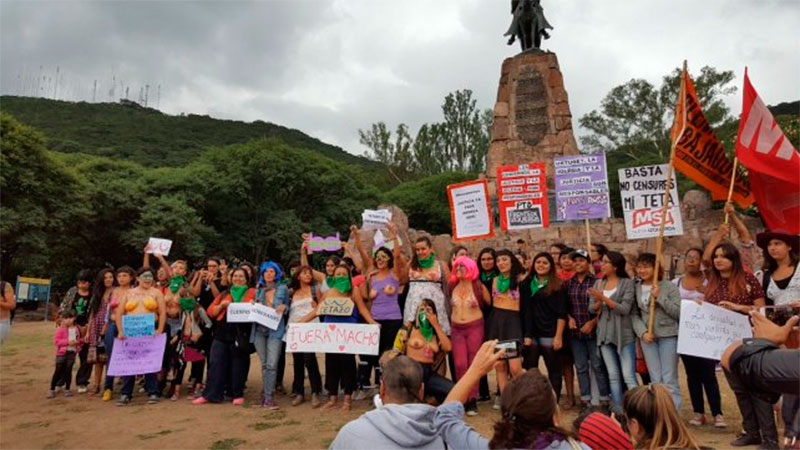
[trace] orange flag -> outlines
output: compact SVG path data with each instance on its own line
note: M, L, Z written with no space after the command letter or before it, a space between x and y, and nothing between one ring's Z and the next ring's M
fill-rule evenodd
M673 142L678 139L675 152L674 166L679 171L710 192L713 201L726 201L734 163L726 157L723 147L714 134L701 108L693 82L684 69L682 83L685 87L685 94L680 96L675 108L675 122L669 136ZM755 200L746 184L737 175L731 200L742 208L749 208Z

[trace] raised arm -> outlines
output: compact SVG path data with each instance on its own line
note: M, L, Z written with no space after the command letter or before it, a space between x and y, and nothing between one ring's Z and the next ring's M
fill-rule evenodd
M731 220L736 230L740 240L744 244L748 244L753 241L751 233L743 222L739 217L737 213L733 204L729 202L727 202L724 207L725 212Z
M155 255L156 257L164 268L167 276L167 279L171 279L173 276L173 274L170 263L164 258L164 256L159 253Z
M351 235L354 239L355 246L359 254L362 263L359 269L362 274L366 274L371 272L373 267L373 262L371 257L367 251L365 250L360 238L359 228L355 225L351 225L350 230Z
M301 265L311 267L309 263L308 254L308 240L304 240L301 246L300 253L300 257ZM312 268L312 274L316 283L322 283L325 279L325 274L316 270Z
M702 263L707 267L712 267L713 261L713 252L714 248L726 239L730 232L730 225L723 223L719 227L714 235L708 243L705 248L702 257Z

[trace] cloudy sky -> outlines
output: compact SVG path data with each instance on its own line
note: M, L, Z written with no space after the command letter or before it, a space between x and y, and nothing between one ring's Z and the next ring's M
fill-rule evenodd
M442 98L449 92L467 87L475 92L480 108L493 107L502 60L518 52L518 46L506 46L503 35L510 22L509 0L310 0L238 2L136 1L57 2L0 0L0 92L17 94L34 92L39 74L54 77L59 67L58 98L73 100L92 100L94 79L98 79L97 100L107 100L116 78L115 98L124 97L124 86L130 86L130 99L137 99L142 85L151 84L149 104L169 113L208 114L216 118L268 121L298 129L354 153L363 153L356 131L382 119L392 126L405 121L414 133L420 124L440 120ZM543 47L557 53L564 76L574 120L595 108L610 89L632 78L643 78L659 84L661 77L687 59L691 71L706 65L733 70L740 87L744 67L749 65L751 80L767 104L800 99L800 40L795 28L800 21L800 0L542 0L547 18L555 28ZM726 99L735 114L740 111L739 93Z

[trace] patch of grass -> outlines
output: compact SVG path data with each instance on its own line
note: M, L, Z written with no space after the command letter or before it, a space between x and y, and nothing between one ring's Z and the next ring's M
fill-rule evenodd
M331 443L333 442L333 438L327 438L320 441L320 447L323 448L329 448Z
M303 436L298 434L290 434L285 437L279 441L279 444L285 444L294 443L299 445L305 442L305 440Z
M15 428L22 430L22 429L43 428L49 427L50 423L46 421L39 421L35 422L27 422L21 423Z
M141 434L137 435L137 438L141 440L146 440L155 438L161 436L167 435L173 432L173 431L177 431L179 430L175 430L165 429L166 430L162 430L155 433L147 434Z
M261 431L277 427L283 425L279 422L275 421L269 421L267 422L259 422L248 425L248 427L249 427L257 431Z
M63 440L59 440L57 441L49 442L43 446L43 450L55 450L60 449L65 447L64 441Z
M76 405L67 408L65 409L69 412L78 413L86 412L91 410L92 409L84 405Z
M216 441L210 446L209 450L232 450L237 448L241 445L247 441L237 438L229 438L225 439Z
M300 423L300 422L296 420L290 420L285 422L284 422L280 425L287 426L299 425Z
M287 414L285 411L281 410L276 410L278 411L273 411L268 413L264 415L264 418L270 420L280 420L285 418Z

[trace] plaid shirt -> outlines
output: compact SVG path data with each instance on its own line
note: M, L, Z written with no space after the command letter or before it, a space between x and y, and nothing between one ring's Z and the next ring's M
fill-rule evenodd
M595 331L588 335L580 334L580 328L587 322L592 319L589 310L589 299L587 291L594 286L596 278L588 272L581 283L578 279L578 275L574 276L566 281L566 287L569 299L568 310L569 315L575 319L577 326L577 330L571 330L573 338L590 339L595 338Z

